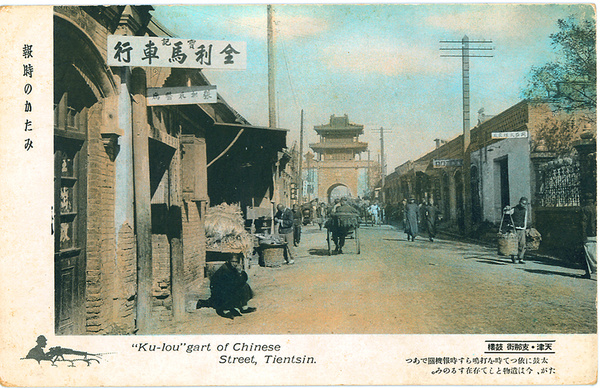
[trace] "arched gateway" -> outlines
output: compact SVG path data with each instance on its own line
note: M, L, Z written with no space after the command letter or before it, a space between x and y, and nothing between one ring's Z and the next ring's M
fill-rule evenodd
M344 197L353 197L353 194L347 186L343 184L335 184L329 188L327 192L327 196L328 202L332 202L336 199L338 199Z

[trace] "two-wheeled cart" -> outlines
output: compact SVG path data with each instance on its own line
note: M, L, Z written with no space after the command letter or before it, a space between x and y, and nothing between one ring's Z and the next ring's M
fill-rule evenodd
M360 249L359 226L358 221L350 225L340 225L339 221L335 217L331 217L325 224L327 235L327 239L328 255L331 255L333 251L332 247L333 241L333 237L334 233L343 233L346 241L350 240L354 242L354 250L356 254L360 254L361 248Z

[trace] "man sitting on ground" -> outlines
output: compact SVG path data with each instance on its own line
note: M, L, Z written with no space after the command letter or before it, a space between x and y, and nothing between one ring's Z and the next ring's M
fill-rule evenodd
M250 313L256 311L256 308L247 306L248 301L253 297L253 292L248 283L247 284L248 276L246 272L242 270L240 262L236 261L228 260L211 276L210 283L211 297L207 300L199 300L196 307L213 307L219 316L232 319L236 316L240 316L244 313Z

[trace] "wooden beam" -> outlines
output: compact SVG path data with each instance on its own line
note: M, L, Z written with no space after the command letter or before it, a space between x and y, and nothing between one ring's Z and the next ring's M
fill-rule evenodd
M133 150L134 180L135 222L135 229L137 244L137 288L136 323L139 334L150 334L152 310L152 245L150 175L149 166L149 128L147 115L146 94L146 75L144 70L136 67L132 72L132 100Z

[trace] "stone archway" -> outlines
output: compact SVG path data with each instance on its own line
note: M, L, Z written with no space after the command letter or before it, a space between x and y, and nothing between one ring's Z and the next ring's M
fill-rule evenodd
M352 197L352 193L348 187L347 185L341 183L337 183L331 186L330 186L328 190L327 191L327 198L329 203L333 202L336 198L347 197Z

